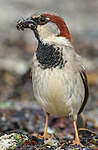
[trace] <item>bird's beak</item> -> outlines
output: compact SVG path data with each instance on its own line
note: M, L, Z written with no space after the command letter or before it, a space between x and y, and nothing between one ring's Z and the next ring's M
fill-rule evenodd
M31 18L26 18L28 19L23 19L18 21L16 26L18 30L25 30L23 29L28 28L34 30L36 29L36 22Z

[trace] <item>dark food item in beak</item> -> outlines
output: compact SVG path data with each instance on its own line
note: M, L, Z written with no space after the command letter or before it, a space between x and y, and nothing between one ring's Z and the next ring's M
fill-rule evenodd
M16 27L18 30L22 30L22 32L25 28L29 28L33 30L35 29L36 25L34 21L28 18L24 20L24 19L18 21Z

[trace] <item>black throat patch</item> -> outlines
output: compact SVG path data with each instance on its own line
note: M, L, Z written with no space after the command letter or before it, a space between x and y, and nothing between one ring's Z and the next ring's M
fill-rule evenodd
M55 48L57 47L54 47L54 45L44 44L41 42L39 42L38 47L36 53L36 55L37 59L41 66L41 68L45 69L50 68L54 68L58 66L60 69L64 66L63 58L62 55L63 57L62 51L59 51L59 47Z

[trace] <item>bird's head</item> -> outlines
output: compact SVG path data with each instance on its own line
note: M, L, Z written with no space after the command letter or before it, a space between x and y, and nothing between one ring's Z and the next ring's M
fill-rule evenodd
M66 45L71 45L71 39L70 34L65 22L64 23L64 19L59 16L51 14L46 13L42 13L42 14L33 15L26 19L19 20L17 24L17 29L20 30L25 30L23 29L28 28L32 30L33 30L34 33L37 39L42 41L45 42L54 42L52 41L56 42L56 41Z

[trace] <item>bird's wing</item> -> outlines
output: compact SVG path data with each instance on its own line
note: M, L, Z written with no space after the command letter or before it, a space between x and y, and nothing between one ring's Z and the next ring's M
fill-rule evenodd
M82 79L84 85L85 91L85 93L84 100L78 113L79 114L82 112L88 100L89 92L88 84L86 72L84 69L80 72L80 75Z

